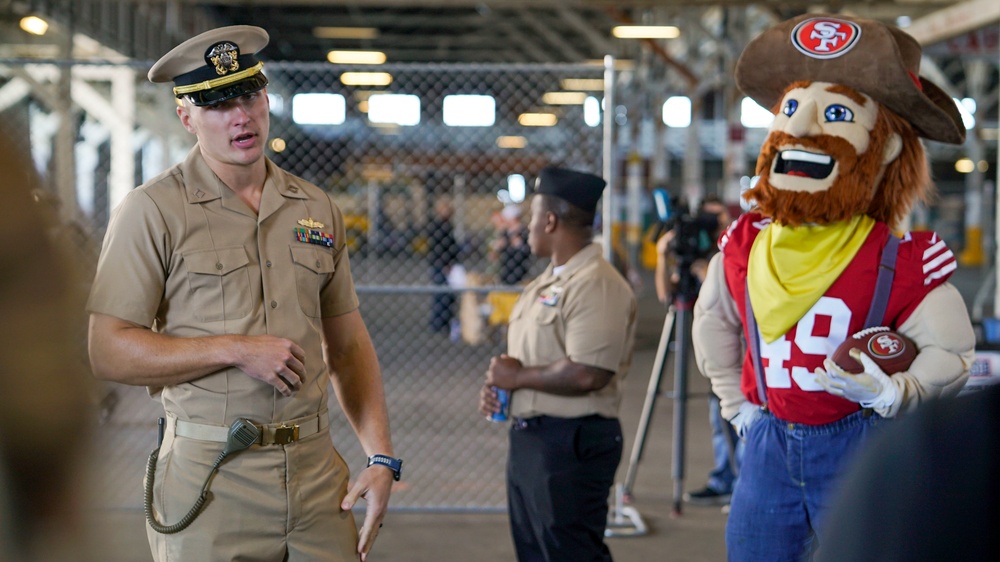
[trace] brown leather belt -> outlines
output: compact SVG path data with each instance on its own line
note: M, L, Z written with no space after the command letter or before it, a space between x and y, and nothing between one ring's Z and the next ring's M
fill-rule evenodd
M329 427L328 409L319 413L296 419L280 422L265 424L255 424L260 430L261 434L257 444L262 445L282 445L291 443L325 430ZM224 442L228 441L229 427L225 426L198 423L179 419L171 414L167 414L167 429L173 428L175 435L187 438L205 441Z

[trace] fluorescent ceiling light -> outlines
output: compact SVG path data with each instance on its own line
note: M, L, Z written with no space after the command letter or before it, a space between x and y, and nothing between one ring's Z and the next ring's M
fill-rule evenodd
M747 128L766 128L770 126L774 119L774 115L769 110L764 108L748 97L744 97L741 103L741 124Z
M443 122L449 126L493 126L496 119L496 103L494 97L487 95L446 95L443 101Z
M665 101L662 107L662 119L664 124L673 128L683 128L690 126L692 115L692 106L690 98L683 96L672 96Z
M519 116L518 121L521 126L534 126L541 127L554 126L558 121L557 116L552 113L524 113Z
M965 98L961 100L953 98L961 117L966 130L970 130L974 128L976 121L974 115L976 108L976 103L974 99L970 98Z
M386 86L392 83L393 79L391 74L383 72L343 72L340 77L342 84L350 86Z
M318 38L329 39L376 39L379 35L379 29L370 27L313 27L313 35Z
M596 97L590 96L584 101L584 123L590 127L595 127L599 125L601 121L601 102Z
M617 26L611 29L613 37L628 39L672 39L680 36L680 29L674 26L633 26Z
M292 116L293 122L303 125L336 125L344 123L346 116L346 101L343 95L327 93L303 93L292 96Z
M587 97L586 92L549 92L542 95L542 102L549 105L582 105Z
M389 124L411 126L419 124L420 120L420 99L417 95L405 94L379 94L368 97L368 118L372 123L381 124Z
M330 50L327 55L327 59L330 63L339 64L361 64L376 65L385 63L386 57L385 52L375 51L356 51Z
M566 78L561 81L561 86L563 90L570 91L604 91L604 80L600 78Z
M526 181L523 175L519 174L512 174L507 177L508 193L512 203L516 204L523 202L526 195Z
M501 136L496 139L496 144L499 148L512 149L518 149L525 148L527 144L527 139L522 136Z
M46 20L36 16L28 16L21 19L19 24L22 30L32 34L41 36L45 34L49 26Z

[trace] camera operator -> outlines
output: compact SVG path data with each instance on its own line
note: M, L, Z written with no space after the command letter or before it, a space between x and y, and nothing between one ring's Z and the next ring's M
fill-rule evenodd
M657 260L655 282L658 297L661 302L669 304L677 297L682 288L682 275L690 274L689 282L694 286L685 288L692 303L706 275L709 260L718 250L716 242L731 220L727 207L715 194L708 194L701 203L695 216L678 216L673 227L660 236L657 242ZM712 429L714 468L709 472L707 485L703 489L683 494L684 501L694 505L728 505L737 474L742 447L732 426L722 418L719 398L709 393L709 419Z

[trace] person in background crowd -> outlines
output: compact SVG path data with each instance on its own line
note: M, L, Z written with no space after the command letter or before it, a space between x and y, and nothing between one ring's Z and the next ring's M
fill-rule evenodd
M531 250L527 242L527 229L521 222L521 210L519 206L511 204L504 207L501 213L502 222L497 237L494 241L491 249L499 263L498 283L505 285L517 285L521 283L527 274L531 264Z
M434 217L427 223L428 249L428 260L430 264L432 283L438 286L448 286L448 277L452 267L458 263L460 248L455 236L452 221L453 209L449 200L441 198L434 203ZM430 326L431 331L448 333L455 315L455 295L449 292L435 293L432 300Z
M739 461L742 454L742 444L732 426L722 417L719 399L713 392L708 393L709 420L712 431L712 442L714 465L708 476L705 488L683 494L684 501L697 505L728 505L730 497L738 475ZM673 247L676 232L671 228L657 239L657 258L655 284L659 300L664 303L671 303L679 282L678 260ZM700 224L711 222L718 225L712 232L712 241L717 240L731 220L727 206L714 194L708 194L700 203L695 219ZM699 288L705 278L709 259L719 250L713 242L705 256L697 258L690 266L690 271Z

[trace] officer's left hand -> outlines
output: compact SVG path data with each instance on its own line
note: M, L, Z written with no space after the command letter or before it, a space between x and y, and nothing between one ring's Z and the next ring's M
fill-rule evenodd
M374 464L360 472L357 479L350 488L341 505L343 511L350 511L354 506L359 498L364 498L367 503L366 513L363 524L359 532L358 549L362 562L365 561L373 545L387 511L387 507L393 481L393 472L385 466Z
M870 357L856 349L851 349L850 356L862 364L864 371L857 374L847 373L829 358L824 361L825 370L820 368L815 369L816 381L825 390L830 393L858 403L862 406L867 408L882 409L887 408L895 402L897 394L896 388L885 373Z
M495 386L509 390L515 390L517 387L517 374L523 366L520 361L505 354L498 356L494 356L491 360L487 371L486 386Z

